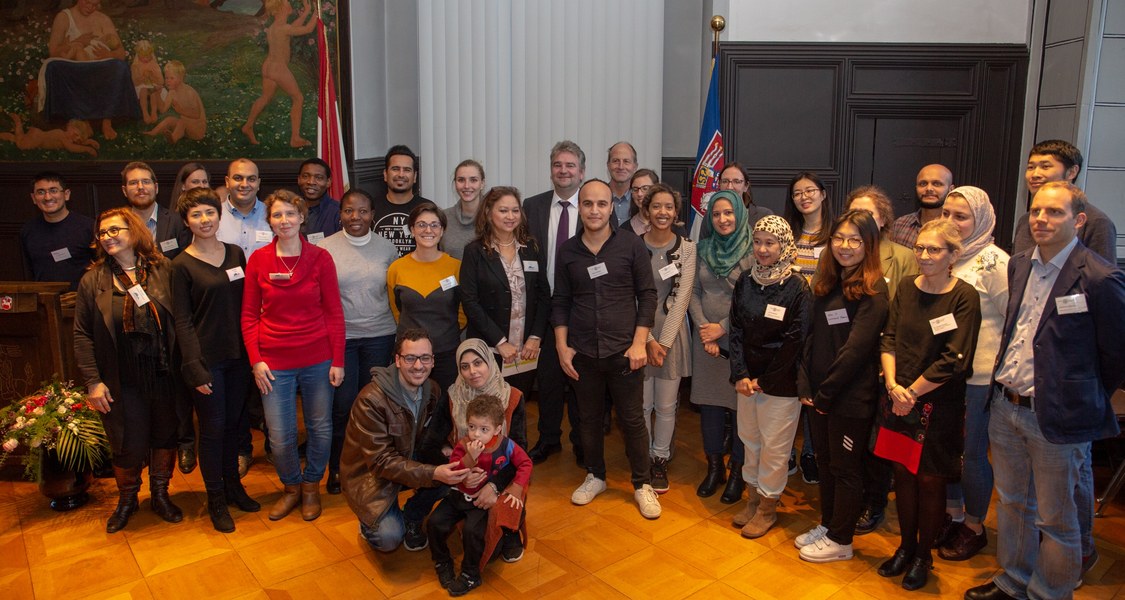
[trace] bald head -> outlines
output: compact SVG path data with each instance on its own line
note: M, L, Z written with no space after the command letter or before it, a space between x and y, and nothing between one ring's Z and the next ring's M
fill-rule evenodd
M939 164L931 164L923 167L918 173L916 179L916 194L922 209L939 209L943 206L946 197L952 187L953 176L948 168Z

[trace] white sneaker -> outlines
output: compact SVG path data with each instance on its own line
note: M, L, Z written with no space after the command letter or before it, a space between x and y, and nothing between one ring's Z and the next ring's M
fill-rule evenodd
M572 493L571 501L574 505L584 505L588 504L597 496L607 489L606 482L591 473L586 476L585 482Z
M797 536L794 541L794 545L799 549L825 537L828 531L827 528L822 525L818 525L805 533Z
M634 496L641 514L648 519L655 519L661 516L662 511L657 494L649 484L645 484L640 488L635 491Z
M801 559L815 563L823 563L846 560L850 560L853 556L852 545L841 545L826 536L824 536L810 544L805 545L800 548L799 554Z

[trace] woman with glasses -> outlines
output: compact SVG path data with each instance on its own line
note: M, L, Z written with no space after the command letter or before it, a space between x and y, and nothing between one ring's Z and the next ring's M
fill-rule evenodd
M367 192L353 187L341 197L340 217L342 230L323 240L319 245L331 255L336 268L345 326L344 377L342 384L334 390L332 417L332 442L328 463L327 491L331 494L341 494L339 475L341 454L348 420L352 405L360 389L369 381L372 367L387 367L392 361L396 324L389 305L386 290L386 275L389 265L398 257L398 250L392 242L373 232L373 199Z
M478 235L466 248L460 271L462 303L467 320L467 337L483 339L499 356L499 363L506 365L539 359L541 342L548 332L548 318L551 291L546 276L545 259L529 233L518 190L511 187L498 186L489 190L478 213L477 227ZM509 381L520 390L531 390L537 372L533 369L509 376Z
M734 289L730 315L730 360L731 378L738 393L737 426L739 438L746 448L743 473L730 475L742 477L749 486L749 500L745 508L733 518L732 525L742 528L741 536L752 539L765 535L776 522L776 509L787 478L787 461L796 431L800 408L797 396L797 367L809 322L809 286L793 265L796 253L792 232L784 219L771 215L759 220L753 227L752 238L754 264L752 268L742 273Z
M830 253L823 254L813 282L814 299L811 314L811 324L797 381L801 403L813 409L809 414L820 475L821 521L815 527L795 539L800 558L812 562L828 562L852 559L852 543L859 515L864 507L864 467L870 430L879 398L878 367L878 344L889 310L888 292L876 249L880 240L879 228L871 212L864 210L850 210L836 220L830 233Z
M632 203L629 210L630 219L628 223L630 229L638 236L645 234L650 228L647 218L642 212L644 200L650 189L659 182L659 176L652 169L640 168L633 174L630 184Z
M917 274L917 264L910 249L894 242L891 238L891 227L895 220L892 201L879 186L869 185L857 188L850 193L844 203L847 210L866 210L871 212L879 229L878 253L880 258L884 280L886 282L889 294L888 298L892 300L902 278Z
M748 169L736 161L726 164L720 174L719 185L719 190L731 190L740 196L748 212L748 224L751 228L763 217L774 214L771 209L756 205L753 201L751 185Z
M879 348L888 396L881 410L875 453L892 461L901 541L893 556L879 567L878 574L884 577L904 576L901 587L910 591L924 587L932 566L932 547L943 522L947 483L960 477L964 435L966 380L972 374L973 358L981 320L980 296L973 286L953 276L952 269L964 250L958 228L947 220L939 219L924 224L913 247L921 275L903 280L895 297Z
M951 523L951 534L938 549L939 557L948 560L958 561L970 559L988 544L982 523L992 496L993 474L988 458L989 394L991 374L997 355L1008 303L1008 289L1007 268L1009 255L994 245L992 234L995 223L995 214L987 194L980 187L960 186L949 193L942 210L943 217L956 225L962 237L963 251L954 264L952 274L975 288L980 297L981 321L971 377L967 380L964 459L960 481L947 485L947 522Z
M669 488L667 464L671 456L679 389L681 379L692 375L690 347L691 334L686 316L696 275L696 248L694 243L672 230L681 212L682 203L680 194L665 184L655 184L644 196L642 212L651 229L641 236L651 256L651 264L658 300L654 323L647 341L648 364L643 385L643 404L645 423L650 436L651 484L654 491L664 494Z
M176 457L178 419L172 400L170 355L176 343L167 260L161 255L144 223L128 208L116 208L103 212L96 221L97 256L80 282L76 298L74 331L76 364L88 391L87 403L100 413L109 439L119 499L115 510L106 522L107 534L122 530L138 508L137 494L141 485L141 470L148 463L152 510L165 521L180 522L184 514L171 500L167 491Z
M707 461L707 473L695 492L701 497L711 497L726 480L727 484L720 499L724 504L734 504L740 500L746 485L741 475L744 456L744 445L738 442L730 443L729 450L724 448L725 426L737 407L737 393L730 380L729 341L731 301L734 286L743 272L753 267L751 235L747 222L747 211L737 194L731 191L719 191L711 197L708 209L708 219L702 219L702 237L698 247L697 273L689 308L692 321L698 329L692 337L692 378L691 399L700 409L700 420L703 446ZM724 458L728 450L730 455L728 479Z
M440 244L447 221L446 215L431 202L423 202L411 210L406 223L417 245L413 251L391 263L387 271L387 290L392 313L398 325L398 330L421 328L429 333L433 348L434 362L431 376L444 390L452 385L457 375L455 351L460 341L460 333L468 322L461 308L461 286L458 278L461 262L441 250Z
M321 515L319 484L323 477L331 448L333 388L342 384L344 374L345 326L335 265L329 252L310 243L300 235L300 227L307 217L307 208L302 197L284 189L267 196L265 203L268 222L275 236L273 242L255 251L247 262L241 318L243 337L257 388L261 393L274 464L285 491L269 513L270 520L281 520L300 505L302 518L310 522ZM296 398L298 387L301 391L304 426L307 434L306 465L302 471L297 442L298 432Z
M486 183L483 167L477 160L467 159L457 165L454 172L452 182L457 199L455 203L444 211L448 228L444 233L442 246L449 255L459 260L463 259L465 247L477 237L477 215L481 206Z
M786 204L785 217L796 237L797 257L795 261L806 280L811 282L821 255L827 244L829 229L835 217L831 202L827 198L826 190L818 175L810 172L799 172L790 181L791 202ZM804 482L811 484L819 484L819 472L811 441L811 431L808 421L808 409L804 409L803 439L799 464ZM795 449L789 461L789 475L795 474L797 470L797 459Z

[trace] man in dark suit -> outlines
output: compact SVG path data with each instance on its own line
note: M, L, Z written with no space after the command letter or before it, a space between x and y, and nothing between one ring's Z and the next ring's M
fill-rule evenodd
M554 290L556 250L566 241L581 231L578 213L577 196L585 174L585 153L573 141L565 140L555 144L550 153L550 167L552 190L526 198L523 206L531 234L535 239L545 262L548 281ZM541 353L538 367L539 439L528 453L535 464L541 463L551 454L561 450L561 424L565 405L571 427L570 439L579 463L583 462L579 431L579 422L573 390L559 363L553 332L549 327L541 345Z
M144 162L135 161L127 164L122 172L122 190L132 210L145 222L157 245L166 257L171 260L191 242L191 232L186 229L178 214L155 203L159 189L154 170Z
M1078 510L1073 491L1093 440L1116 436L1119 431L1109 397L1125 378L1125 318L1125 274L1081 244L1076 235L1086 221L1086 195L1067 181L1043 184L1032 200L1029 223L1035 247L1012 257L1008 270L1010 297L995 371L989 430L996 486L1000 499L998 514L998 562L1004 570L989 583L966 591L965 598L972 600L1012 598L1069 598L1080 581L1082 560Z

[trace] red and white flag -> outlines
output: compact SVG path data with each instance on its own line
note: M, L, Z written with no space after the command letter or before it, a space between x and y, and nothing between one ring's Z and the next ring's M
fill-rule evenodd
M330 167L332 174L329 195L339 201L350 186L347 171L343 138L341 132L341 125L325 26L322 20L318 17L317 22L318 72L319 83L317 128L318 154Z

